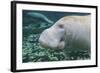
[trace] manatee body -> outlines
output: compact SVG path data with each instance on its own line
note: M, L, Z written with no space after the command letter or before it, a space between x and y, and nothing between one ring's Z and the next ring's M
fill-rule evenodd
M41 13L34 12L30 12L26 14L30 16L31 16L31 17L39 19L48 23L52 24L54 22L52 21L46 17L46 16Z
M67 16L63 17L57 21L54 25L47 29L42 32L39 39L40 44L44 47L46 47L54 49L62 49L66 48L67 49L69 48L71 50L89 50L91 45L90 46L90 42L91 36L90 38L91 32L89 31L91 31L90 27L92 26L90 26L91 22L91 17L90 15L78 16L72 15L74 16Z
M50 24L53 24L53 21L48 18L47 18L48 17L41 13L38 13L38 12L28 12L24 14L25 15L23 21L25 22L23 24L24 24L23 30L24 32L23 32L24 33L24 36L27 36L31 34L37 34L37 33L41 33L45 28L51 27L49 26ZM48 24L49 24L49 25Z

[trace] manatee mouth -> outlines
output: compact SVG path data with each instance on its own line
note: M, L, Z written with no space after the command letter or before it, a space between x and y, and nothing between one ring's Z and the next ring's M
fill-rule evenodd
M63 37L62 37L59 42L58 47L58 49L64 49L65 45L65 42Z
M60 42L64 41L64 37L63 36L60 40Z

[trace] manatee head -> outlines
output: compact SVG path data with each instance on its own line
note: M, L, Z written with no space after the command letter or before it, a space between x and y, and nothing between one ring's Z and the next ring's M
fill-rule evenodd
M82 49L86 49L90 48L90 16L66 16L64 17L63 17L57 21L54 25L47 29L42 32L39 39L40 44L44 47L47 47L57 49L63 49L67 47L68 49L68 47L70 48L71 46L71 49L74 48L72 49L76 48L80 50L80 48Z
M55 49L63 49L65 46L65 36L64 38L65 32L64 25L62 24L58 24L58 22L54 24L54 25L47 29L42 32L39 39L40 44L44 47Z

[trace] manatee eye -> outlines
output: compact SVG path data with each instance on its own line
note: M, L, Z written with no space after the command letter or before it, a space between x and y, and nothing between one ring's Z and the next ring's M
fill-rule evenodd
M60 23L59 28L63 28L63 25L61 24Z

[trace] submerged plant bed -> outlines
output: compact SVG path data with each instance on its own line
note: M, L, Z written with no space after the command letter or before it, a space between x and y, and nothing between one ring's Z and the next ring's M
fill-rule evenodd
M38 42L36 43L34 43L31 41L32 42L28 41L25 45L24 43L25 47L23 47L23 62L41 62L52 61L56 61L71 60L81 60L90 59L90 53L89 55L88 51L70 51L60 50L46 49L40 46Z

